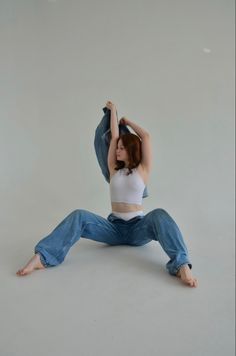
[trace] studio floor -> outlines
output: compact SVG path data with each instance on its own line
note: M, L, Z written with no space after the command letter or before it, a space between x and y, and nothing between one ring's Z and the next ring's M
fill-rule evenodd
M158 243L153 241L142 247L122 246L111 246L82 238L72 247L61 265L43 270L38 270L27 276L19 277L15 275L16 270L24 265L32 255L32 239L19 239L20 243L17 245L5 240L1 247L1 302L0 306L1 322L1 337L0 354L6 356L71 355L90 356L153 355L169 356L173 355L234 356L234 290L233 256L219 237L216 241L216 248L209 258L210 245L206 243L204 247L205 253L195 246L191 257L193 264L193 272L200 282L198 288L191 288L183 284L179 278L169 275L165 267L168 258ZM204 237L210 243L209 235Z

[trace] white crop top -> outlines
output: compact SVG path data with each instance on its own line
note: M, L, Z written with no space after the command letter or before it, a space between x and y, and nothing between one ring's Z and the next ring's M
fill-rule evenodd
M110 192L111 202L121 202L133 204L137 204L142 205L143 192L145 187L145 185L141 176L138 172L136 168L132 169L132 173L127 176L128 168L124 168L119 170L111 177L110 182Z

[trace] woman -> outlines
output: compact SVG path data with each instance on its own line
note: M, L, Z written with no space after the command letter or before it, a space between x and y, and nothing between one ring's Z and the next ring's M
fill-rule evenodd
M144 215L142 204L143 193L150 175L152 162L151 146L149 133L139 126L126 118L120 120L121 124L130 126L137 135L130 133L119 135L115 105L110 100L105 104L111 113L110 123L111 137L107 160L110 176L110 191L112 212L108 215L107 219L84 209L78 209L69 214L50 234L38 242L34 250L35 254L23 269L18 270L17 276L27 275L36 269L45 269L62 263L71 246L82 237L113 245L127 244L134 246L141 246L153 240L158 241L171 260L166 265L170 274L179 277L182 282L191 287L197 287L197 279L193 277L191 270L193 265L189 262L188 252L181 233L175 222L165 210L157 208Z

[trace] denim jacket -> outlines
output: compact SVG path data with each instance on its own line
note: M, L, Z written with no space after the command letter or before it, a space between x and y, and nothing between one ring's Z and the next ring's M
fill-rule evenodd
M107 160L109 147L111 138L110 121L110 117L111 111L106 107L103 108L104 115L96 129L95 133L94 144L97 159L103 175L108 183L110 182L110 174L109 172ZM130 133L130 131L126 125L119 124L119 134ZM143 194L143 198L147 197L148 195L147 187L145 187Z

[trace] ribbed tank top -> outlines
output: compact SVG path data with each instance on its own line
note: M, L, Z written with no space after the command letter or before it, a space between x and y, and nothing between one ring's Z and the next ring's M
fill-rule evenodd
M110 192L111 202L121 202L133 204L137 204L142 205L143 193L145 185L141 176L137 170L137 168L132 169L132 173L127 176L128 168L122 168L113 175L110 180Z

